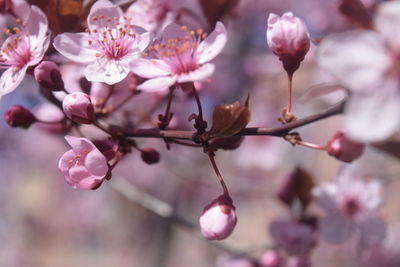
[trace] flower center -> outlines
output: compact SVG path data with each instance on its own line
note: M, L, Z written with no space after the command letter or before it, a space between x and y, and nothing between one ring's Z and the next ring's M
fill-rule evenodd
M33 57L31 49L31 45L29 36L29 32L23 30L23 24L22 26L22 30L18 27L14 27L12 30L8 29L3 30L8 37L2 47L0 54L0 68L6 68L13 67L19 69L21 69L29 63ZM22 24L21 20L17 19L17 24Z
M136 35L133 31L133 26L130 18L124 17L122 21L119 17L110 18L106 18L103 16L94 16L90 19L96 24L91 30L87 29L85 30L90 34L90 38L88 41L89 45L94 49L98 51L96 54L97 57L105 58L109 60L118 60L130 54L133 50L133 43L136 39Z
M361 209L361 206L358 200L352 197L346 197L342 203L341 207L343 212L351 218L355 216Z
M68 160L69 169L73 167L79 166L83 166L86 156L90 151L85 151L81 153L76 153L74 159L72 159Z
M193 31L188 32L187 27L182 25L181 29L182 33L182 37L178 37L174 39L170 39L165 42L160 42L153 45L148 48L148 53L154 53L156 57L161 59L171 67L173 73L177 74L177 75L190 72L198 68L197 57L197 48L200 42L207 37L207 33L200 29Z

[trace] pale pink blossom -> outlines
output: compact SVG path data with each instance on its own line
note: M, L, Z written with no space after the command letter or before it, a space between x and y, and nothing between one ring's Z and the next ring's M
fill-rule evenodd
M214 64L208 62L214 58L221 52L227 41L227 34L224 25L218 21L214 30L208 37L203 30L189 31L186 26L180 26L174 23L167 26L162 33L161 39L148 48L149 58L143 58L131 63L131 71L138 75L149 79L137 87L145 91L155 91L164 90L177 83L195 82L207 80L213 73L215 68Z
M400 123L400 86L399 81L400 73L398 69L400 49L400 31L398 26L400 22L400 1L392 1L379 4L374 20L376 31L368 30L355 30L329 35L321 42L318 48L317 59L319 65L334 74L341 83L350 90L350 95L345 107L344 126L346 132L351 139L362 142L373 142L385 139L399 129Z
M110 1L104 0L100 0L93 5L87 18L88 29L86 32L78 33L64 33L57 36L54 40L54 46L62 55L73 61L81 63L88 64L85 70L85 76L89 81L98 82L104 82L108 84L114 84L124 79L129 74L129 64L135 61L150 42L151 35L142 28L132 24L130 18L124 16L120 7L113 5Z
M81 138L70 136L64 137L72 148L72 149L63 154L59 161L59 169L65 177L66 182L74 188L85 189L94 189L100 186L106 177L109 171L109 167L105 157L95 146L91 141L85 138Z
M35 123L35 126L46 132L51 133L64 133L68 131L71 127L67 120L65 120L65 115L60 108L50 103L45 103L40 106L34 113L39 122ZM49 123L42 123L40 121L46 122L51 122Z
M364 150L364 144L349 139L343 131L338 131L328 142L326 149L328 154L342 161L347 162L351 162L361 156Z
M274 239L278 246L285 250L291 255L303 255L309 253L311 249L315 246L316 242L316 237L313 229L308 225L300 223L294 221L284 220L279 220L271 222L269 229L271 235Z
M357 230L360 234L361 240L368 244L372 244L384 240L386 228L384 222L378 211L381 204L381 185L378 180L372 180L368 181L362 180L359 173L352 167L348 167L342 170L335 183L329 182L324 183L314 188L313 193L316 204L325 211L326 215L320 221L319 227L322 237L327 241L333 243L341 243L347 241Z
M211 240L221 240L227 238L231 234L234 229L236 225L237 221L235 210L230 197L225 195L222 195L216 199L206 206L204 210L202 215L199 220L202 234L206 239Z
M32 5L27 21L22 23L20 28L15 28L10 32L10 36L5 40L1 47L0 58L0 68L6 69L2 74L0 78L0 97L13 91L22 81L29 67L35 65L41 61L49 45L50 39L48 32L48 22L47 18L40 8Z

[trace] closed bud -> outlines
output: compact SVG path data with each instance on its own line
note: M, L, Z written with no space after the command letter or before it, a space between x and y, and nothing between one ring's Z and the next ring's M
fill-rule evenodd
M87 94L80 92L75 92L70 94L69 94L64 98L63 103L63 109L67 117L76 122L84 124L91 124L94 119L94 108L91 101L89 96Z
M27 109L19 105L14 105L8 109L4 116L6 121L10 127L19 127L27 129L28 128L33 124L36 120L35 116Z
M282 257L278 251L276 250L268 250L270 251L266 251L261 257L259 261L259 266L262 267L283 267L284 262Z
M349 163L361 156L364 150L364 144L356 142L350 139L346 136L344 132L339 131L331 138L326 147L328 154L342 161Z
M154 164L159 162L160 156L159 152L156 150L152 148L145 148L141 150L141 157L144 162L148 164Z
M64 89L64 85L61 74L59 68L54 62L50 61L44 61L34 68L34 77L38 84L47 89L54 91L60 91Z
M277 55L282 62L285 70L289 73L292 73L299 68L300 63L304 58L310 47L309 33L303 21L299 18L294 16L292 12L286 12L280 17L272 12L268 18L267 38L267 42L272 51Z
M216 199L206 206L201 217L199 221L200 222L201 232L204 237L209 240L221 240L227 238L232 232L236 226L237 220L234 206L230 197L226 195L221 195Z

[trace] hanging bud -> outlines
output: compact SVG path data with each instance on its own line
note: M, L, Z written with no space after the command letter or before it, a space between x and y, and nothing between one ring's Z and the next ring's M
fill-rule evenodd
M286 12L280 17L272 12L268 18L268 27L266 32L268 45L271 49L279 58L282 61L284 69L291 74L298 69L307 52L309 51L310 45L309 33L303 21L299 18L294 16L292 12Z
M50 61L44 61L34 68L34 75L36 82L44 88L54 91L60 91L64 90L64 85L61 74L59 68L54 62Z
M339 131L331 138L326 147L328 154L342 161L349 163L361 156L364 150L364 144L356 142L351 140L346 136L344 132Z
M144 162L148 164L154 164L159 162L160 156L159 152L152 148L145 148L141 150L141 157Z
M202 215L199 220L202 234L207 240L221 240L227 238L232 232L236 225L237 221L235 210L235 208L230 197L226 195L221 195L216 199L206 206L204 210Z
M64 98L63 103L63 109L67 117L76 122L84 124L91 124L94 120L94 108L91 102L90 98L87 94L80 92L75 92L70 94L69 94Z
M35 122L37 121L34 115L27 109L19 105L15 105L11 107L10 107L4 115L4 117L9 126L14 127L18 127L27 129L28 128Z

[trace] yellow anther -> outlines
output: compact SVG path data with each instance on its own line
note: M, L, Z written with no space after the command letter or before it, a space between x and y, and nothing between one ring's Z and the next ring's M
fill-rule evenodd
M202 29L197 29L196 32L198 36L201 36L203 34L204 30Z
M97 16L93 16L92 19L93 21L97 21L98 19L98 17Z
M22 20L18 18L15 20L17 24L21 25L22 24Z

